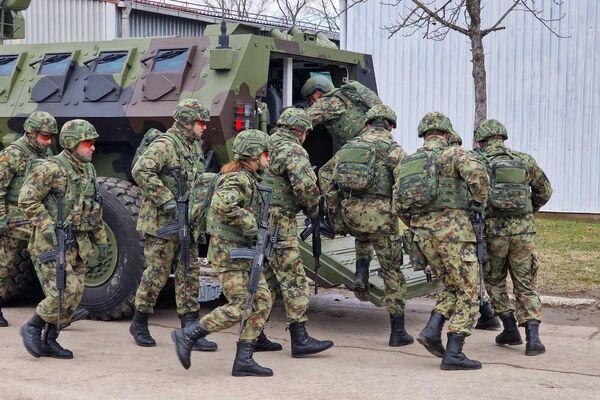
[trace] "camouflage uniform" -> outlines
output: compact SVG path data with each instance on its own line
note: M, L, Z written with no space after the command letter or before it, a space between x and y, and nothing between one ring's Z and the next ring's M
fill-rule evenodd
M77 155L77 147L82 141L95 140L98 136L93 126L85 120L72 120L63 125L60 135L60 143L64 150L58 155L45 160L38 160L30 165L19 195L18 204L32 224L33 231L28 248L35 266L36 271L46 297L36 306L36 313L30 322L23 327L21 332L28 350L34 356L46 355L38 347L39 336L37 331L29 332L30 328L37 328L40 323L39 318L56 331L58 307L61 307L61 324L66 324L79 304L83 294L85 277L88 260L98 251L101 257L109 244L102 220L102 212L95 171L90 159ZM72 238L66 237L66 283L64 291L64 304L59 305L55 261L41 263L39 258L43 253L55 250L56 240L55 227L57 223L57 205L50 189L58 189L62 193L63 225L66 230L72 229ZM72 358L72 354L58 358ZM31 345L32 336L35 343Z
M513 333L512 322L515 308L508 296L507 287L507 276L509 271L512 279L516 306L516 317L520 326L526 326L529 321L541 321L541 303L536 286L538 266L534 240L535 236L534 213L547 203L552 193L552 187L544 172L530 155L508 149L503 142L508 137L505 126L495 120L485 120L475 132L475 140L483 144L480 154L482 160L488 167L488 172L492 174L490 163L494 161L515 159L523 163L525 170L525 183L528 188L527 194L530 198L530 206L521 212L513 213L495 208L492 204L492 193L486 209L486 243L487 251L484 272L485 282L495 311L506 325L510 325Z
M50 157L52 153L49 147L42 145L36 140L39 132L55 135L58 133L56 122L53 116L45 112L39 111L31 114L24 124L25 134L0 152L0 259L4 260L0 268L0 301L9 294L9 279L10 269L15 267L20 258L19 253L26 247L32 232L31 227L26 225L10 228L7 223L27 220L26 216L17 206L19 192L23 182L28 162L33 159Z

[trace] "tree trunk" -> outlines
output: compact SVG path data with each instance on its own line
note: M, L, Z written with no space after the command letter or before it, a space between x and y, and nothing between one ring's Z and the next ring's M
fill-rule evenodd
M472 75L474 80L475 110L474 127L477 127L481 122L487 118L487 97L485 59L481 30L481 7L480 0L467 0L467 9L470 17L469 36L471 41L472 61Z

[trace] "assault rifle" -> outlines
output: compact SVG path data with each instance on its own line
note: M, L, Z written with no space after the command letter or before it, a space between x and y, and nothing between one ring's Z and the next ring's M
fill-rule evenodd
M7 225L9 228L13 228L30 224L30 221L28 220L12 220L7 223Z
M474 231L476 238L476 251L479 267L480 289L479 298L480 306L483 306L484 302L484 237L485 223L483 213L475 211L471 215L471 221Z
M321 243L321 235L322 235L332 240L335 236L335 231L327 217L327 213L323 197L320 197L319 210L317 217L311 219L307 219L308 223L306 227L300 234L300 238L304 241L310 236L312 235L312 251L314 259L314 269L315 277L314 281L315 285L315 295L318 294L318 271L320 267Z
M168 172L177 180L177 222L158 229L156 233L159 238L166 238L174 235L178 235L179 241L180 260L183 266L184 295L187 295L187 276L189 268L190 248L190 233L189 222L188 201L185 195L183 184L183 175L181 166L167 167Z
M57 312L57 331L60 332L61 324L61 309L64 302L64 291L66 284L66 251L73 245L73 237L71 224L65 227L63 216L62 193L60 189L52 188L51 194L55 201L57 206L57 219L55 227L55 232L57 239L57 245L55 249L51 251L45 252L39 255L39 260L42 264L52 261L56 261L56 286L59 296L59 302Z
M252 307L253 299L258 287L265 259L269 259L272 255L274 245L276 244L279 232L278 225L273 232L269 232L269 218L270 214L269 210L272 196L272 189L259 186L258 190L263 201L263 208L258 231L256 244L254 249L244 248L240 248L234 249L229 252L231 259L251 259L252 263L247 287L248 295L246 301L240 326L240 335L243 329L249 313Z

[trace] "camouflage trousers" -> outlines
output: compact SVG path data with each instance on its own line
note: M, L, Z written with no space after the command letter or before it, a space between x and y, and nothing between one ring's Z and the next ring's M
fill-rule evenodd
M6 236L0 236L0 258L1 262L0 267L0 301L7 296L9 292L10 280L10 274L13 269L20 260L19 252L26 248L28 242L26 241Z
M524 325L526 321L535 320L541 321L541 303L536 286L536 280L538 269L538 262L535 252L534 234L521 234L508 236L488 237L486 241L487 249L487 254L484 271L485 282L495 311L500 316L515 312L515 308L508 297L507 282L507 276L510 272L516 304L516 317L520 325Z
M406 280L402 271L402 241L400 236L392 235L378 236L372 235L368 237L355 237L355 243L356 255L357 259L364 258L371 262L373 249L382 268L382 276L384 283L384 299L389 313L394 316L399 316L404 315L406 294L407 290L406 284Z
M213 265L219 272L219 279L223 287L223 293L227 299L228 303L215 309L200 319L201 324L208 332L215 332L224 330L233 326L241 321L243 317L244 309L248 296L247 286L249 277L248 271L244 270L235 270L225 271L222 266ZM259 336L270 313L272 305L272 298L264 276L261 275L258 288L253 298L252 309L248 314L246 322L240 336L240 340L254 340Z
M143 275L135 296L135 306L138 311L146 313L152 313L160 292L164 287L172 270L173 264L178 264L174 271L175 285L175 297L178 315L182 315L191 312L197 312L200 308L198 301L200 267L195 261L197 256L197 250L194 243L190 243L190 262L187 274L178 258L179 239L177 237L165 239L145 234L144 256L146 260Z
M284 247L282 248L276 248L264 271L271 294L274 303L279 290L283 299L286 311L287 319L288 324L308 321L306 314L309 306L309 287L298 247Z
M417 243L432 270L433 274L440 278L445 287L437 295L437 301L433 311L442 314L449 322L448 332L469 336L476 323L479 309L478 299L479 291L478 269L475 244L467 242L442 242L419 238Z

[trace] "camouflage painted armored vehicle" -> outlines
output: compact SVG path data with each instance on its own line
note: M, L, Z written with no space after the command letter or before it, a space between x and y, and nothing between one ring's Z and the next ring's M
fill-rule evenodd
M25 118L35 110L46 110L55 116L60 126L67 120L81 118L91 121L99 133L94 160L103 199L104 217L111 243L110 259L102 263L92 262L86 277L86 288L82 303L95 318L110 319L126 316L132 312L132 301L144 264L140 237L135 229L141 191L132 182L130 172L132 158L144 133L152 127L164 131L172 124L172 113L180 98L195 98L209 107L211 117L205 137L205 151L212 150L218 165L230 160L232 138L246 128L266 129L276 121L283 107L301 102L300 87L312 73L326 73L337 86L348 78L377 89L371 56L340 50L321 35L306 34L293 29L289 35L276 31L267 36L258 28L234 23L225 26L213 25L206 27L205 36L123 39L113 41L0 46L0 138L3 146L20 136ZM320 278L323 285L352 284L354 256L352 238L341 238L324 243ZM331 156L331 140L325 131L318 131L305 143L313 162L319 167ZM432 290L423 276L411 272L410 293L414 295ZM374 302L381 303L382 278L372 277ZM303 243L304 259L309 272L313 265L309 243Z

